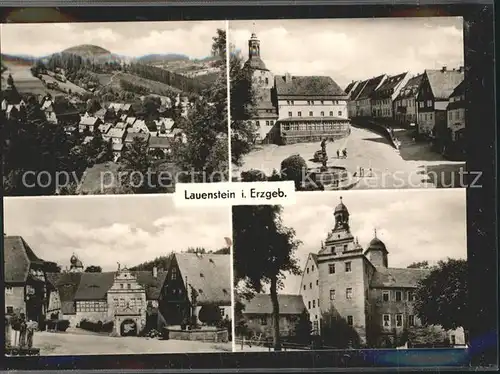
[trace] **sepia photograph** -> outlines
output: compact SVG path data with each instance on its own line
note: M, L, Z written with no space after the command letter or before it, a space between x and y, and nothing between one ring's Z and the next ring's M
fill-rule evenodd
M185 209L176 208L168 195L119 197L12 197L4 199L5 352L7 356L86 355L227 352L232 351L231 242L230 210L209 208Z
M284 351L325 349L370 349L463 348L468 346L468 334L471 324L468 312L466 217L466 189L425 189L417 190L351 191L299 194L295 206L233 206L233 246L235 286L235 351ZM258 268L249 264L262 263Z
M233 167L232 179L240 181L294 180L297 190L326 190L465 187L465 97L463 21L462 17L420 17L416 18L389 18L229 21L231 106L231 155Z
M172 193L176 183L228 181L229 145L227 111L226 21L138 22L1 24L1 109L4 186L5 196Z

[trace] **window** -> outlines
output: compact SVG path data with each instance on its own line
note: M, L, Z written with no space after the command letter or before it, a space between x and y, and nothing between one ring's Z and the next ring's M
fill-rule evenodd
M292 113L290 110L288 113L289 118L290 117L292 117Z
M330 111L329 114L330 117L333 117L333 111Z
M346 244L344 244L343 249L344 252L348 250L348 245Z
M314 321L313 324L313 329L316 331L318 331L318 325L319 327L318 321Z
M306 285L304 285L303 288L303 290L306 290Z
M347 316L347 323L349 326L353 326L353 316L349 316L351 315Z
M347 288L346 291L346 299L352 299L352 288Z
M5 286L5 294L13 294L13 287L9 286Z
M14 314L14 310L13 306L6 306L6 314L10 315Z
M269 84L269 79L267 78L265 78L265 81L266 85Z
M408 325L411 327L415 326L415 320L414 315L409 315L408 318Z
M324 115L324 111L321 111L320 114L323 118Z
M332 289L330 291L330 300L335 300L335 291L336 290Z
M316 284L318 287L319 283L319 280L316 280Z
M294 101L291 101L291 105L294 105Z
M223 319L225 317L225 313L224 308L219 308L220 314Z
M388 302L390 298L389 295L389 291L383 291L382 296L382 298L384 302Z
M298 117L301 117L302 115L301 111L298 112Z
M391 326L390 315L388 314L384 314L383 317L383 327L389 327Z
M124 284L120 284L120 288L123 289L124 288Z
M131 283L127 284L127 289L131 289L131 284L129 284Z
M311 270L312 271L314 271L314 265L312 265Z
M308 301L308 309L311 309L311 301Z
M351 266L351 262L346 262L345 265L345 271L347 272L351 272L352 268Z
M266 125L269 126L269 121L266 121Z
M309 268L307 268L306 271L307 274L309 274Z
M427 106L430 107L432 107L432 100L428 100L427 102Z
M266 324L267 326L267 318L265 316L261 316L263 317L260 317L260 324L265 326Z
M312 117L313 116L313 112L311 111L309 111L309 116Z
M433 114L431 113L429 113L429 120L432 120L433 118Z
M323 100L320 101L322 106L323 104L324 106L324 101Z
M313 305L312 303L314 309L316 306L316 300L313 300Z
M177 268L176 267L172 268L172 270L171 279L173 280L177 279ZM257 122L258 124L258 121Z
M334 274L335 272L335 264L329 264L329 274Z
M419 108L423 108L424 106L424 102L419 102L418 105L419 103Z
M312 281L310 284L310 289L312 289Z
M260 127L260 121L256 120L258 121L255 121L255 123L256 127ZM171 278L174 279L176 278Z
M403 325L403 315L401 314L396 314L396 327L402 327Z
M397 302L401 302L402 300L402 292L400 291L395 291L395 301Z
M269 125L272 126L273 126L274 122L272 119L270 122L269 120Z
M338 111L338 116L342 116L342 111Z
M318 298L317 302L318 308L320 305L320 301Z
M450 337L450 341L451 345L456 345L456 337L455 335L451 335Z

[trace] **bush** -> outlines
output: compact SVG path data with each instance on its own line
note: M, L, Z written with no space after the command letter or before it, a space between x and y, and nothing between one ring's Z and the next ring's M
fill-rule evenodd
M288 157L281 162L281 175L284 180L289 180L294 181L296 190L300 190L302 186L303 180L303 174L305 174L307 167L306 161L300 155L296 154Z
M212 326L216 325L222 320L222 316L221 316L219 307L215 305L211 304L207 305L202 306L199 312L198 317L201 322Z
M266 181L267 177L264 172L261 171L256 169L250 169L252 170L245 171L241 173L241 180L244 182L255 182Z
M62 331L63 332L67 330L70 324L70 320L62 320L54 319L56 320L51 319L46 321L46 327L50 330Z
M101 321L94 322L86 319L82 319L79 324L79 328L89 331L96 332L112 332L114 324L113 321L106 322L104 323Z

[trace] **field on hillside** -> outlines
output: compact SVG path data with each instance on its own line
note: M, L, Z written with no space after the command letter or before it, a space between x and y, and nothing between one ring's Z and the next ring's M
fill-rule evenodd
M41 94L45 94L48 92L55 92L47 89L40 80L32 75L30 69L31 65L20 64L4 61L3 63L7 70L2 74L1 87L3 91L6 87L6 83L8 75L11 74L13 78L16 87L19 93L31 93L36 95Z
M54 78L48 75L42 74L43 79L48 83L55 82L57 82L58 85L61 90L67 93L69 92L82 94L87 93L87 91L81 87L78 86L69 81L63 82L58 81Z
M120 81L121 79L129 83L139 86L147 88L151 93L160 95L164 96L168 96L169 93L173 92L177 93L182 92L178 89L163 83L139 77L139 76L121 72L118 72L112 77L108 83L109 86L117 90L121 90Z

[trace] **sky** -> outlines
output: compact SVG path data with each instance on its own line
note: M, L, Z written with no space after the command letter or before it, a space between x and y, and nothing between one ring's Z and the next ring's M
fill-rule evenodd
M229 39L236 49L240 49L245 61L248 56L248 40L254 31L261 42L261 57L267 68L277 75L288 73L295 75L322 75L331 76L343 89L353 80L367 79L382 74L394 75L407 71L417 75L427 69L440 69L445 65L451 69L464 65L463 19L458 17L385 18L351 19L230 21Z
M82 44L93 44L106 49L115 54L132 57L138 57L148 54L184 54L192 58L204 58L211 54L212 37L215 36L218 28L226 29L225 21L171 21L167 22L122 22L90 23L54 23L32 24L1 24L1 43L2 53L14 55L32 55L38 57L60 52L67 48Z
M231 237L231 225L230 208L175 208L172 198L164 195L152 196L128 196L22 198L4 197L4 234L22 236L34 251L36 255L46 261L56 262L64 268L69 265L70 256L74 253L80 258L85 266L94 265L102 267L103 271L116 271L118 261L123 266L131 267L170 253L184 251L190 247L203 247L207 250L216 250L226 246L225 237Z
M400 267L405 268L412 263L426 260L432 264L448 258L467 259L466 234L466 189L436 189L404 190L389 190L336 192L298 193L296 204L284 207L282 217L284 225L295 230L297 239L301 240L302 244L296 252L301 268L305 265L309 253L317 253L321 247L321 242L325 240L329 231L334 227L333 211L340 201L340 197L350 213L350 225L352 235L359 240L360 245L365 249L374 237L374 230L377 229L377 237L384 242L389 253L388 258L389 267ZM280 292L295 294L299 292L301 277L287 276L284 289Z

